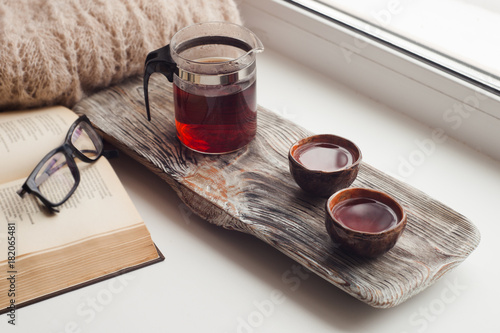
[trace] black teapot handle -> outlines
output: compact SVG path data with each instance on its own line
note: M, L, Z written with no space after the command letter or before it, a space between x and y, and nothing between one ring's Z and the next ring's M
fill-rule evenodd
M151 74L158 72L162 74L171 82L173 82L173 77L174 73L178 75L178 68L176 64L173 60L170 53L170 46L166 44L166 46L151 52L147 55L145 63L144 82L144 92L147 115L149 121L151 120L149 103L148 92L148 84Z

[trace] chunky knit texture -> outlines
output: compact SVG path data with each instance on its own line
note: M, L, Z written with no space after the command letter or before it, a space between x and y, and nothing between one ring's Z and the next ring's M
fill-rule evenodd
M233 0L8 0L0 2L0 110L32 107L59 104L70 107L82 98L98 89L103 88L120 81L127 77L142 73L145 59L148 52L167 44L174 33L183 27L194 23L206 21L228 21L241 24L239 13Z

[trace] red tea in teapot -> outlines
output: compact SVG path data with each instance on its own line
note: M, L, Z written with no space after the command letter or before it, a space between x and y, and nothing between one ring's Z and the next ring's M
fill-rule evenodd
M234 151L248 144L256 135L257 124L256 81L244 89L237 86L211 88L212 94L199 95L187 92L174 85L175 120L178 139L186 146L193 150L205 153L218 153Z

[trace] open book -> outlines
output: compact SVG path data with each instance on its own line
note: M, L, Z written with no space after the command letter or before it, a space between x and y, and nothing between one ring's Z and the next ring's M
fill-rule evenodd
M64 107L52 107L41 109L0 113L0 313L9 312L13 307L17 308L124 272L163 260L162 254L157 250L145 225L108 161L103 156L96 163L84 163L76 159L81 176L79 187L68 201L59 207L60 213L52 214L40 204L33 195L26 195L22 198L16 194L36 164L51 150L61 145L70 126L77 118L76 114Z

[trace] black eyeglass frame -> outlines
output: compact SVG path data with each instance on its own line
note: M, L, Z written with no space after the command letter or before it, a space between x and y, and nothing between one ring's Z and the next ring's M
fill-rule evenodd
M19 196L23 197L26 193L35 195L47 208L54 212L59 212L55 207L59 206L68 200L75 191L80 182L80 174L76 163L74 159L75 156L83 162L90 163L97 161L102 156L104 152L102 139L92 126L89 119L86 115L82 115L73 123L67 133L63 144L47 153L43 159L36 166L18 192L17 192ZM65 197L60 201L55 203L50 201L41 193L37 184L36 183L36 177L41 169L50 158L51 158L58 153L62 153L66 158L67 165L74 178L75 182L73 186ZM75 147L71 141L71 138L76 127L82 123L82 122L87 123L91 131L87 133L92 141L99 144L101 148L99 154L94 158L90 158L86 156Z

